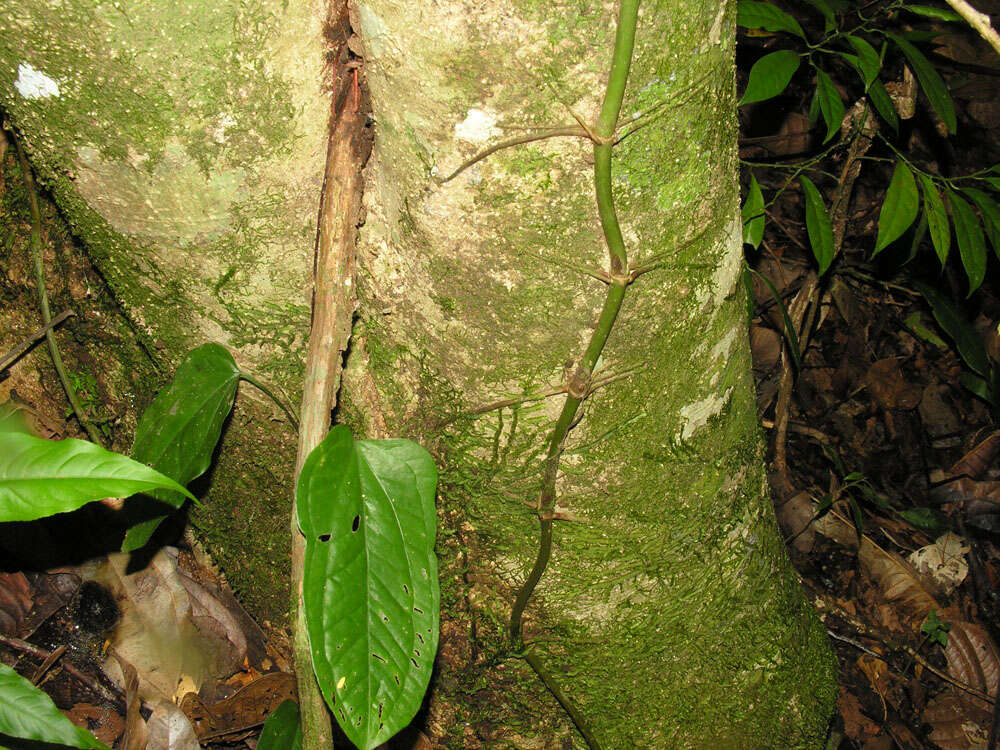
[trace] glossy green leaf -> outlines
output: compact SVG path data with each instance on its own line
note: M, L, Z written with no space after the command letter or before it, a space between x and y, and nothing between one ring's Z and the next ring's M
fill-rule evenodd
M784 91L800 64L800 56L792 50L780 50L761 57L752 67L749 76L747 87L739 104L742 105L773 98Z
M991 185L994 190L1000 191L1000 177L988 177L984 178L987 183Z
M913 173L903 161L898 160L879 215L877 238L873 256L897 239L910 227L917 216L919 205L919 195Z
M300 750L302 742L299 711L297 703L290 699L282 702L265 720L257 746L257 750Z
M819 191L809 179L803 176L799 178L803 188L806 206L806 224L811 247L819 268L820 275L824 274L834 259L834 251L832 227L825 203Z
M877 78L881 67L881 62L878 52L863 38L847 34L846 39L851 45L855 51L857 61L855 66L865 86L866 91Z
M25 740L57 744L77 748L93 748L99 750L109 750L106 746L84 730L77 727L57 709L51 698L5 664L0 663L0 734Z
M933 19L951 22L963 22L962 17L956 12L931 6L919 5L903 5L904 9L914 14Z
M743 242L750 245L756 249L762 240L765 222L764 211L764 202L761 190L755 176L751 175L751 180L746 200L741 212L743 227Z
M875 79L869 87L867 94L870 101L878 113L882 118L894 131L898 131L899 127L899 118L892 100L881 81Z
M887 33L886 36L892 40L900 49L906 57L923 91L934 110L944 123L949 133L955 134L957 127L957 122L953 101L941 76L922 53L906 39L896 34Z
M824 143L828 142L839 132L845 112L843 102L833 82L825 72L817 68L817 91L816 95L819 102L820 109L827 126L827 133L824 139Z
M158 488L168 488L183 493L188 492L168 477L123 455L110 452L90 442L72 439L57 441L44 440L23 432L3 431L0 435L0 522L29 521L59 513L73 511L87 503L109 497L126 497L139 492L148 492Z
M965 318L953 302L932 286L921 282L915 282L914 286L928 303L935 319L945 333L954 341L959 354L969 369L982 376L987 376L990 370L990 365L984 344L975 329Z
M916 507L898 511L898 515L914 527L928 531L939 531L943 526L931 508L921 507Z
M977 397L988 403L995 405L995 399L990 387L989 381L974 374L967 371L964 371L959 374L959 383Z
M131 454L135 459L151 466L185 485L209 469L212 455L220 437L223 425L232 408L239 379L239 370L229 352L218 344L210 343L192 350L179 366L171 383L159 393L144 413L138 426ZM141 521L128 530L122 548L123 552L133 551L144 546L166 516L155 515ZM175 492L160 491L151 494L157 500L178 508L185 498Z
M400 439L355 442L346 426L336 426L307 458L296 486L297 518L306 542L303 591L304 610L314 669L324 698L346 735L362 750L376 747L408 724L420 706L431 673L438 640L439 591L434 546L436 521L435 500L437 473L432 457L416 443Z
M923 174L919 174L923 196L924 215L927 221L933 245L943 267L950 251L951 231L947 213L937 188L932 179Z
M978 218L970 205L953 191L949 189L947 193L960 256L969 281L969 296L982 284L985 277L987 262L987 256L984 233Z
M805 35L798 21L786 12L767 2L758 2L754 0L739 0L737 7L737 24L746 28L763 29L769 31L782 31L792 33L804 39Z
M1000 257L1000 206L987 194L979 190L971 188L965 188L962 192L970 198L979 210L985 232L999 259Z

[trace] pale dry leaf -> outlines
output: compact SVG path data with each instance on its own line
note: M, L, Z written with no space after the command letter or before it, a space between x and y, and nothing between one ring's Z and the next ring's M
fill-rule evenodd
M949 690L931 699L921 714L922 721L933 728L928 738L943 750L985 750L990 719L989 713L969 706L959 691Z
M964 557L971 549L962 538L952 532L946 532L933 543L914 551L907 559L917 572L930 578L945 594L949 594L964 581L968 574L968 565Z

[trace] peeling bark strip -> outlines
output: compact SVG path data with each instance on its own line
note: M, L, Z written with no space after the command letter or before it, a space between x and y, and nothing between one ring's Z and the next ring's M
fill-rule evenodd
M354 282L356 237L362 194L361 170L371 150L371 140L366 128L368 101L359 77L359 61L349 47L351 33L346 0L333 0L327 32L332 64L332 109L326 166L319 213L315 261L311 327L305 375L296 469L296 479L307 456L322 440L330 427L331 413L336 404L342 369L342 356L349 344L353 314L357 303ZM297 524L294 498L291 514L292 551L292 589L294 597L295 621L294 652L303 735L303 750L332 747L331 721L313 674L309 645L301 603L302 577L305 543Z

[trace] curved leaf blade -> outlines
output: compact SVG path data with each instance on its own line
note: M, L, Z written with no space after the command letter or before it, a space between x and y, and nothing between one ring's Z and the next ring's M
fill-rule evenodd
M950 22L962 22L962 17L957 13L953 11L924 5L902 5L904 9L917 15L938 20Z
M987 194L979 190L971 188L966 188L961 191L970 197L980 212L985 232L999 259L1000 257L1000 206Z
M950 250L951 231L947 214L942 200L933 180L921 173L920 178L923 195L924 214L927 220L933 246L943 268Z
M807 39L798 21L793 17L770 3L753 0L740 0L737 5L737 24L746 28L763 29L769 31L788 32L796 35L803 39Z
M282 702L265 720L257 746L257 750L301 750L302 738L298 705L294 700L289 699Z
M750 245L756 249L762 240L765 222L763 196L759 185L754 175L751 174L751 180L746 199L741 212L743 227L743 242Z
M824 139L824 143L828 142L839 132L845 113L843 102L833 82L825 72L817 68L817 96L821 112L827 125L827 133Z
M188 491L168 477L123 455L110 452L90 442L78 440L47 441L23 432L1 431L0 436L0 522L29 521L59 513L73 511L87 503L107 497L123 497L164 488L189 496Z
M906 57L920 85L932 107L944 123L949 133L954 134L957 128L957 121L953 101L941 76L922 53L906 39L896 34L886 33L886 36L896 44Z
M864 83L866 92L876 79L881 68L881 62L880 57L871 44L861 37L847 34L846 39L854 49L857 57L855 67Z
M983 230L976 215L969 204L952 190L948 189L948 196L955 233L961 259L969 281L969 297L980 286L985 278L987 259Z
M920 282L915 282L914 286L927 302L936 321L944 332L954 341L959 354L970 369L982 376L987 376L990 370L989 359L983 342L974 328L961 313L956 305L944 295L930 285Z
M820 276L824 274L834 259L834 246L831 222L822 196L814 184L807 178L803 176L799 178L802 185L806 204L806 217L807 231L814 256L818 262Z
M893 130L898 132L899 126L899 117L892 100L881 81L875 80L870 85L867 92L868 98L878 113Z
M0 734L21 739L49 743L55 743L76 748L108 750L106 746L84 730L72 724L68 718L59 711L49 696L37 688L6 665L0 662Z
M240 372L230 353L221 345L210 343L192 350L179 366L171 383L157 395L140 419L131 453L135 459L151 466L185 485L209 469L211 457L221 435L222 427L233 405ZM165 516L159 516L134 525L128 530L121 550L127 552L137 550L146 544ZM159 491L151 494L160 501L179 508L185 498L175 492Z
M739 103L741 105L747 104L768 99L778 95L786 88L800 64L800 56L792 50L780 50L764 56L755 62L750 71L747 87Z
M322 692L344 732L362 750L376 747L408 724L420 706L431 672L438 641L439 593L434 545L436 518L434 506L437 474L432 458L422 447L408 440L354 441L346 426L336 426L306 460L296 488L297 518L306 542L303 590L304 611L316 676Z
M912 224L918 213L919 197L913 173L903 161L898 160L879 215L877 240L872 256L874 256L892 242L899 238Z

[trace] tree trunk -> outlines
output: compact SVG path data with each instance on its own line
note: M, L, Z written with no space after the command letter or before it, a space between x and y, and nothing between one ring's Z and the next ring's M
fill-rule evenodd
M738 201L733 55L735 3L644 0L612 159L613 193L630 265L613 267L595 202L595 138L607 150L600 118L612 57L619 4L552 0L358 0L351 18L362 38L377 141L366 174L366 221L359 236L357 319L337 417L361 436L406 436L422 441L439 458L443 612L442 647L425 731L446 746L487 747L580 741L562 711L517 653L523 645L550 674L604 747L815 747L821 742L834 699L833 664L823 630L801 595L770 509L750 371ZM47 182L131 316L169 360L209 338L234 348L240 362L298 394L309 314L308 290L328 117L323 90L323 8L316 2L201 0L166 7L158 0L98 5L31 0L0 11L0 98ZM246 485L217 516L231 525L223 546L260 547L272 571L277 542L238 539L231 524L254 527L246 513L271 514L284 534L292 443L259 447L268 411L258 407L244 425L252 437L223 449L251 459L217 475L226 491ZM512 644L509 621L514 601L539 553L540 516L552 519L553 553ZM613 285L624 287L624 303L591 379L580 367ZM446 182L441 180L489 145L555 127L568 134L502 148ZM574 394L583 403L551 461L553 426ZM265 474L284 461L284 502L267 499ZM555 467L554 508L546 509L546 469Z
M553 554L525 616L524 638L605 747L816 747L824 735L834 696L833 666L825 635L801 596L769 504L748 354L738 199L734 75L734 5L681 0L649 1L641 5L634 58L614 150L613 187L631 267L642 271L628 291L576 425L566 440L557 478ZM364 0L357 5L376 122L376 145L368 170L359 262L361 307L340 415L362 433L413 436L431 446L440 459L446 623L430 726L436 738L483 747L571 730L553 727L549 704L538 704L538 678L510 653L505 623L539 548L538 497L544 489L546 446L607 296L608 252L594 202L594 144L581 137L553 137L500 149L442 184L444 178L488 145L553 127L597 129L616 36L616 5L527 0L411 2Z

